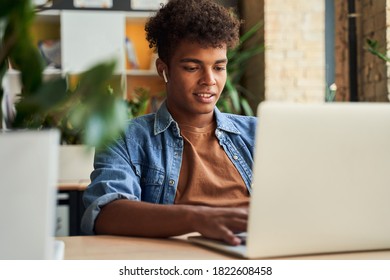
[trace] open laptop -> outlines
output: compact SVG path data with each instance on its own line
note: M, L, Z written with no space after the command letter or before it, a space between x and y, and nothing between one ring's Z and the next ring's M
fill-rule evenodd
M266 258L288 256L385 249L390 248L390 103L340 103L306 104L262 102L258 108L259 123L257 129L253 175L253 191L251 195L246 245L231 246L201 237L190 238L192 242L247 258Z
M29 260L34 259L62 259L64 254L64 243L54 239L55 225L56 194L57 188L59 132L55 129L45 131L17 131L0 133L0 195L1 199L0 208L0 259L14 260L19 259Z

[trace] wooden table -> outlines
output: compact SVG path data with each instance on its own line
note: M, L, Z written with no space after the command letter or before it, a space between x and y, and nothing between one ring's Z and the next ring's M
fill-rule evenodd
M92 260L97 260L101 259L114 260L124 259L143 260L157 259L164 260L200 260L204 259L211 260L219 260L236 259L235 257L195 245L186 241L186 236L182 236L166 239L125 237L115 236L72 236L70 237L58 237L57 239L65 242L65 259L72 260L81 260L85 259ZM390 250L385 250L381 251L359 252L350 253L330 254L315 255L294 257L287 258L290 259L311 260L315 259L330 260L381 260L390 260Z
M185 260L196 259L235 259L233 258L192 244L188 242L183 237L166 239L148 238L122 237L118 236L74 236L70 237L57 237L57 239L65 242L65 259L75 259L79 260L84 259L94 260L103 259L136 259L140 260L145 259L163 259L172 260L181 259Z

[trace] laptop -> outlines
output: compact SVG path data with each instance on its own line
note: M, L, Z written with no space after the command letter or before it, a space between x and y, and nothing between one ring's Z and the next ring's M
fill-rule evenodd
M256 137L255 152L253 171L253 190L250 204L246 244L238 246L231 246L201 237L191 237L189 241L246 258L267 258L358 251L390 249L390 103L337 103L307 104L264 102L259 105L257 113L259 120Z
M64 242L55 241L54 235L55 229L56 193L57 191L59 131L55 130L39 131L24 131L14 131L0 133L0 195L1 199L0 208L0 259L7 260L62 259L64 254Z

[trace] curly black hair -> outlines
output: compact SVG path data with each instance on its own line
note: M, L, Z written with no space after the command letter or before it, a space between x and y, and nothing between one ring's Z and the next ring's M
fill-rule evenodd
M217 4L214 0L170 0L166 5L162 5L160 9L155 16L151 17L145 26L146 38L149 43L149 47L153 49L164 62L168 63L170 58L179 42L184 39L201 44L206 47L221 47L226 44L227 48L233 48L239 43L239 33L240 21L233 12L222 6Z

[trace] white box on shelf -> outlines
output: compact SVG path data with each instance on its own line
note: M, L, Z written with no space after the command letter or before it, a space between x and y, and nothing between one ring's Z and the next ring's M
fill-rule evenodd
M161 4L165 4L169 1L167 0L130 0L130 3L131 9L136 10L155 10L159 9Z
M111 0L74 0L74 7L81 8L112 8L113 4L113 1Z
M116 68L116 73L124 73L125 69L125 14L121 12L109 11L82 11L62 10L61 21L62 65L64 73L78 73L84 71L97 63L113 59L117 61Z

